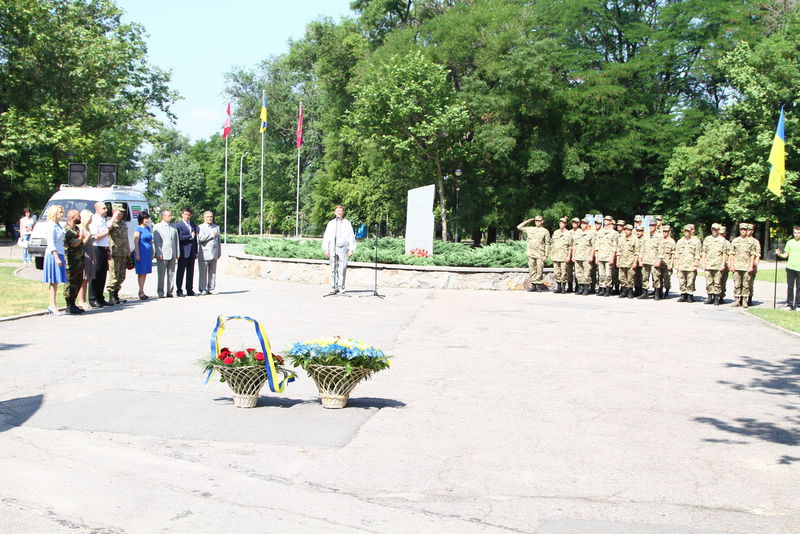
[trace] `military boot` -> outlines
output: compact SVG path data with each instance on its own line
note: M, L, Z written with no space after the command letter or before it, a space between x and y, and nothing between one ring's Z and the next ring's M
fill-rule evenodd
M585 296L589 294L589 286L588 284L584 284L583 287L581 294L581 295Z
M732 305L732 307L739 307L742 305L741 302L741 297L734 297L734 301Z
M661 300L662 296L662 289L660 288L656 289L654 289L654 291L653 296L654 300Z
M571 280L567 283L567 287L565 293L572 293L573 291L573 281Z
M67 308L66 313L72 315L76 315L84 313L85 310L75 305L75 299L66 299Z
M714 296L714 300L713 304L716 306L720 305L722 303L722 299L721 295L717 294L715 295Z
M704 303L704 304L709 305L713 303L715 299L715 295L713 294L708 294L707 298Z
M747 299L748 306L752 306L753 304L753 298L751 294Z
M751 297L743 297L742 300L742 304L741 304L743 308L749 308L751 301Z
M678 298L678 302L686 302L687 298L686 299L687 295L688 294L682 293L679 299Z
M120 303L120 302L116 294L116 292L110 291L109 292L109 298L108 303L111 305L116 305Z
M649 295L647 290L642 289L641 293L638 298L639 299L645 300L649 299Z
M686 297L687 297L686 302L691 303L695 302L694 301L694 298L692 294L687 294Z

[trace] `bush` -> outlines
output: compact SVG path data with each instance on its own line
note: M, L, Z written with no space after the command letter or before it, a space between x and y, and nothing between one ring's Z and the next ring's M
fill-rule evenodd
M481 247L474 247L459 243L434 241L433 257L410 256L404 253L404 239L386 237L378 240L378 263L392 264L500 268L527 268L526 243L523 241L512 241L504 243L496 243ZM263 239L241 237L236 241L245 243L245 253L259 256L285 258L326 259L319 240ZM369 240L361 241L351 260L369 263L375 261L374 241Z

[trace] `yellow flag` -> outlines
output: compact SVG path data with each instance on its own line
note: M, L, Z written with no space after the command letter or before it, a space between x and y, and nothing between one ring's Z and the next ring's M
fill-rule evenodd
M786 179L785 160L785 142L784 119L784 111L781 107L781 112L772 147L769 158L771 165L767 189L777 196L781 195L782 186Z

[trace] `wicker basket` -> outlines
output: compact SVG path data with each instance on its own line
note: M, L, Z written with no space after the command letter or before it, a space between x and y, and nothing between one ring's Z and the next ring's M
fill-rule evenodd
M355 368L348 373L344 367L338 366L309 365L307 371L309 375L316 384L318 388L323 408L339 409L345 406L352 391L359 382L367 378L372 374L372 370Z
M259 394L267 379L266 369L262 364L255 366L232 367L226 366L213 366L218 370L229 386L233 393L234 406L242 408L252 408L256 406Z

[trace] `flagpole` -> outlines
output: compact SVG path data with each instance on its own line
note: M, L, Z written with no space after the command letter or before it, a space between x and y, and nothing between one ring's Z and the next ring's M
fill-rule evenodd
M224 197L224 242L227 243L227 207L228 199L228 138L226 135L225 140L225 181L224 190L225 188Z
M295 231L296 238L300 238L299 229L299 211L300 189L300 151L302 143L302 123L303 105L301 100L299 107L298 124L298 130L296 143L297 149L297 163L296 186L296 233Z
M261 136L261 162L260 175L261 179L260 190L260 237L263 237L264 231L264 223L263 219L264 205L264 149L265 133L262 121ZM262 107L264 107L264 103L266 96L264 91L262 91Z

